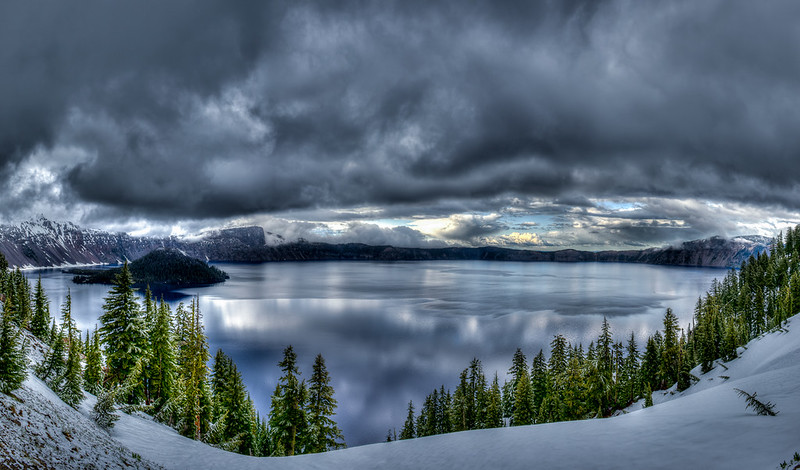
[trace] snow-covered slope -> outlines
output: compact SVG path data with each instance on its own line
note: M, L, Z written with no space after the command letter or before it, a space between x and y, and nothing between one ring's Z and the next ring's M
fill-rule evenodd
M84 402L80 413L62 402L46 385L33 376L29 376L22 388L15 391L12 396L0 394L0 469L110 469L117 468L144 469L162 468L148 461L122 445L99 427L87 416L91 409L88 402Z
M156 463L172 469L273 469L341 468L354 469L391 468L426 469L542 468L553 469L604 468L663 469L687 468L720 469L773 469L800 449L800 318L793 318L787 328L765 335L740 349L740 357L703 375L694 370L700 381L682 393L671 391L654 393L655 406L645 409L636 403L626 413L613 418L464 432L353 448L321 454L282 458L256 458L229 453L180 436L174 430L141 416L123 415L109 435L95 427L88 417L95 398L89 395L78 411L70 408L33 376L11 397L0 395L0 468L113 468L153 468ZM760 400L774 402L779 413L776 417L759 416L747 409L734 388L758 394Z
M282 458L260 459L227 453L181 437L170 429L138 417L124 416L111 434L125 446L147 458L174 469L239 468L305 469L310 468L374 468L443 469L527 468L568 469L598 468L665 469L687 468L720 469L771 469L800 449L800 319L794 318L786 331L774 332L751 342L737 360L721 365L704 375L694 371L702 380L682 393L656 392L656 406L637 410L613 418L464 432L412 440L370 445L321 454ZM775 404L779 414L774 417L758 416L748 409L733 388L743 389Z

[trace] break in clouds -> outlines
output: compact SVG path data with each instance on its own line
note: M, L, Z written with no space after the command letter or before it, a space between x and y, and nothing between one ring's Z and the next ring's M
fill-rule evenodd
M92 225L132 228L181 223L190 228L235 221L258 223L287 237L406 245L495 244L520 247L643 245L710 236L773 231L800 220L800 187L797 181L800 117L800 58L798 54L800 4L789 0L764 3L744 1L573 1L501 2L208 2L37 4L21 1L0 4L0 171L2 216L7 222L39 212Z

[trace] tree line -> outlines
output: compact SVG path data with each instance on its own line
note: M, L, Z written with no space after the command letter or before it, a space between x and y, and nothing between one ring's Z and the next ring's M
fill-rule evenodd
M715 361L729 361L737 357L737 349L762 334L780 327L790 317L800 311L800 225L776 236L769 251L752 256L737 269L730 270L722 281L715 280L705 295L699 298L690 324L681 329L677 317L668 307L663 318L663 329L646 338L642 349L633 332L621 342L614 338L609 322L604 317L598 337L585 348L582 344L572 345L562 334L554 335L547 357L542 349L529 362L521 348L512 357L507 379L500 385L496 371L491 381L486 378L480 360L475 357L461 373L454 393L440 385L427 395L418 411L411 400L398 438L407 439L457 431L606 417L644 398L644 406L652 406L652 391L674 387L681 392L699 379L690 372L698 365L704 374L714 367ZM398 439L397 432L389 430L386 440Z
M170 425L183 435L231 451L257 456L278 456L327 451L345 446L342 433L333 419L337 404L323 356L317 354L309 381L302 380L293 348L288 345L278 365L283 373L271 398L271 406L267 417L260 417L233 360L219 349L208 367L210 355L198 298L193 298L189 304L179 303L174 312L163 299L156 301L147 288L142 305L137 299L127 262L122 268L104 301L99 327L82 335L77 329L72 313L71 295L69 291L60 310L60 322L51 317L48 298L38 278L34 290L19 270L9 270L6 259L0 253L0 302L3 308L0 323L0 392L10 393L21 386L27 375L27 346L21 331L26 330L49 346L41 362L32 369L64 402L76 408L85 397L84 390L98 397L92 414L100 426L111 427L119 417L115 410L147 412L162 423Z

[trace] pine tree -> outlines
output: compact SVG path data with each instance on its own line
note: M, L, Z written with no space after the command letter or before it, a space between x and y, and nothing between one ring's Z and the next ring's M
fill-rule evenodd
M3 311L0 315L0 392L7 394L20 387L27 375L27 365L24 347L20 344L19 337L20 333L13 323L12 319Z
M400 437L401 440L412 439L416 437L415 419L413 401L409 401L406 420L401 430Z
M548 391L548 376L547 363L542 349L539 352L534 358L531 369L531 380L533 399L533 408L537 413Z
M85 360L86 364L83 377L84 389L88 392L97 396L101 392L103 379L102 374L102 358L100 349L99 336L97 326L95 326L94 335L90 335L87 329Z
M504 423L503 422L502 397L497 372L495 375L487 395L486 428L493 428L502 427Z
M79 343L75 338L75 333L68 328L70 337L68 337L68 348L67 357L62 385L59 389L55 390L61 399L66 403L76 409L79 404L83 400L84 396L82 388L82 372L80 360L80 348Z
M30 324L31 331L34 335L43 340L48 340L49 326L51 319L49 309L49 302L42 286L41 280L41 276L39 276L37 282L34 295L34 304L33 315Z
M62 379L66 368L65 348L66 344L66 340L63 334L62 330L57 330L54 322L50 335L51 341L50 348L46 351L42 362L35 367L34 374L42 380L53 390L60 388Z
M663 387L668 387L677 381L680 365L680 349L678 341L678 319L669 307L666 311L663 322L664 326L664 342L660 367Z
M533 424L535 417L535 413L533 409L533 394L531 388L531 383L528 376L527 370L523 369L515 391L515 402L514 415L512 416L511 425L516 426Z
M175 350L175 344L172 331L172 319L169 305L162 299L158 306L154 324L149 336L150 347L149 368L149 396L157 413L172 399L176 397L177 377Z
M112 386L124 382L131 372L135 364L142 358L146 339L142 317L132 286L132 278L126 261L120 273L116 276L114 285L105 299L103 307L104 313L100 316L101 326L100 330L108 363L109 381ZM123 398L128 403L133 403L139 400L143 392L140 387L136 387L130 396Z
M208 430L212 420L212 397L207 383L208 371L206 363L209 359L208 342L204 330L199 304L199 298L194 298L190 305L190 309L181 319L182 323L180 327L184 343L180 345L179 356L182 390L180 412L177 418L179 431L185 436L201 440Z
M309 452L316 453L345 447L344 440L342 432L331 417L335 415L337 403L333 396L334 390L330 383L330 378L323 358L320 353L315 359L309 384L307 413L308 417L308 439L307 448Z
M299 444L302 440L307 423L305 411L306 393L305 383L299 380L300 373L296 365L297 357L291 345L284 350L284 358L278 364L283 372L272 398L272 404L269 421L272 432L272 440L277 444L290 456L301 450Z
M517 348L512 359L512 365L508 372L512 379L507 389L507 401L508 403L506 413L508 417L513 419L513 416L515 412L516 404L515 391L523 377L523 376L527 376L527 360L524 354L520 348Z

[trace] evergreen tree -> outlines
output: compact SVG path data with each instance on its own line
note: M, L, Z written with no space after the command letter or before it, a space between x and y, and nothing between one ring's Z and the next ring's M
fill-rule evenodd
M515 391L519 384L519 381L522 379L523 375L527 375L527 360L524 354L520 348L517 348L512 359L512 365L508 372L512 379L507 391L508 397L508 408L506 411L509 418L513 417L515 408Z
M644 408L653 406L652 393L652 391L649 383L645 383L644 392L643 392L645 399Z
M141 313L132 286L132 278L126 261L120 273L116 276L114 285L105 299L103 307L104 313L100 316L101 326L100 330L108 364L109 380L111 386L124 382L137 362L143 357L146 337ZM133 403L139 399L144 392L138 386L130 396L123 398L126 402Z
M166 404L176 396L177 378L177 368L175 350L175 344L172 331L172 319L169 305L162 299L158 306L153 326L150 332L150 337L149 378L149 396L156 412L160 411Z
M658 374L660 359L659 357L658 346L654 338L650 337L647 342L644 355L642 361L640 370L641 384L651 390L658 384Z
M31 331L34 335L43 340L48 340L49 326L51 319L49 309L49 302L42 286L41 281L41 276L39 276L37 282L34 295L34 304L33 315L30 324Z
M329 375L323 358L320 353L315 359L309 384L308 405L307 409L308 419L308 440L307 447L309 452L322 452L345 447L344 440L342 432L331 417L335 414L337 403L333 396L334 390L330 383Z
M65 366L64 377L62 381L62 386L55 391L63 401L74 408L77 408L78 404L83 400L84 396L82 388L82 372L80 360L80 346L78 341L76 340L74 331L67 326L68 334L68 345L67 358Z
M451 432L452 426L450 418L451 412L451 398L449 390L445 391L444 385L441 385L439 393L439 398L435 415L435 433L439 434Z
M539 353L534 357L531 369L531 380L533 399L533 408L538 414L538 411L541 407L542 402L548 392L548 376L547 363L542 349L540 349Z
M86 364L83 377L84 389L88 392L98 396L102 388L102 358L100 349L99 336L97 326L95 326L94 335L90 335L87 329L85 360Z
M679 330L677 318L669 307L666 311L663 322L664 326L664 341L662 351L660 367L663 386L667 387L677 381L680 367L680 349L678 341L678 332Z
M636 400L641 393L641 383L638 372L639 368L639 355L638 346L633 332L631 332L626 348L625 369L625 380L624 405L626 406Z
M531 383L528 376L527 369L523 369L515 391L515 400L514 415L512 416L511 425L516 426L533 424L535 416L533 408L533 394L531 388Z
M19 338L20 334L18 330L13 324L12 320L4 310L0 315L0 392L7 394L20 387L27 375L27 367L25 349L20 343Z
M487 408L486 415L486 428L491 428L502 427L504 423L503 422L502 397L497 374L496 372L494 378L488 392Z
M400 437L401 440L412 439L416 437L415 419L413 401L409 401L406 421L405 422L401 430Z
M50 334L51 342L49 350L45 351L43 362L37 365L34 370L35 374L53 390L60 388L66 366L65 352L66 340L61 330L56 329L55 320Z
M199 298L194 298L190 305L190 309L180 320L184 323L180 326L184 340L179 350L182 392L181 399L181 409L177 418L179 431L185 436L201 440L208 430L212 420L212 399L207 380L208 376L208 369L206 363L209 359L208 342L204 330L199 304Z
M272 441L289 456L301 450L297 443L302 442L303 434L306 429L307 422L305 410L306 392L305 383L300 381L299 377L300 373L296 365L297 357L291 345L284 350L284 357L278 364L283 373L272 397L272 404L269 421L272 434Z

